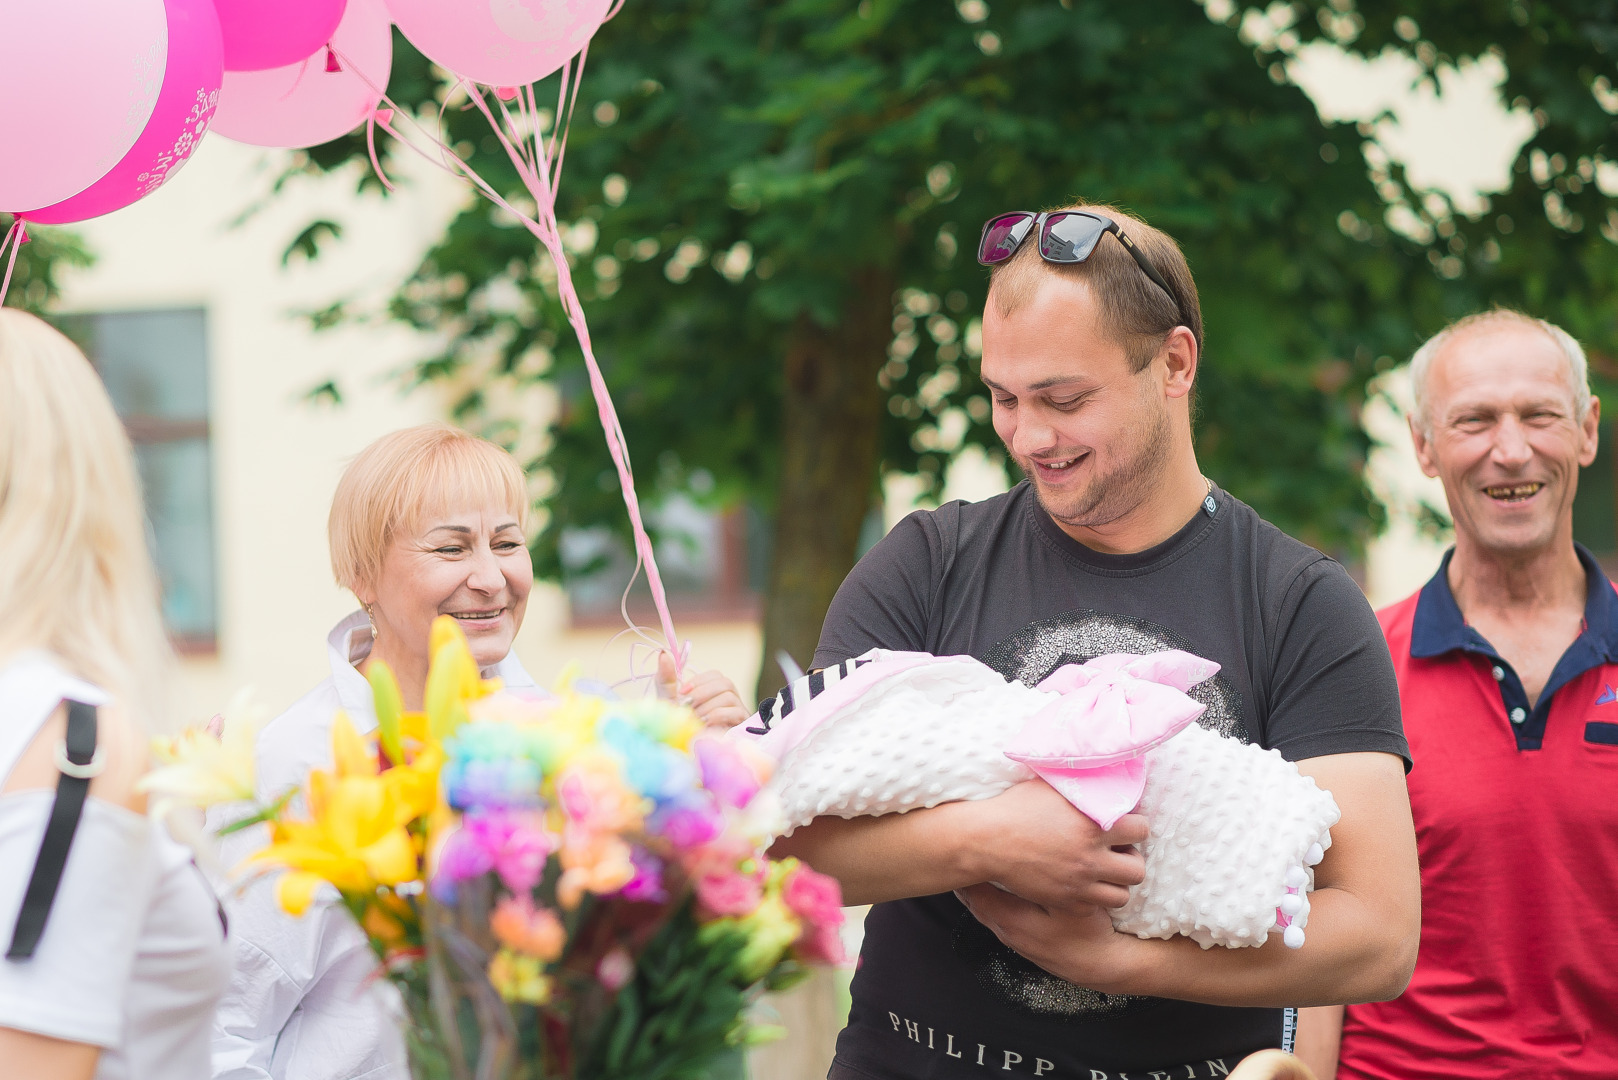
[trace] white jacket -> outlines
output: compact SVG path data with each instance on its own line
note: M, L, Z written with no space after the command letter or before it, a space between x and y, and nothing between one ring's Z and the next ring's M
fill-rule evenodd
M235 975L216 1013L212 1051L214 1080L408 1080L397 993L385 979L377 978L377 958L349 914L335 899L318 899L302 917L290 917L277 906L273 879L261 878L225 900L235 957ZM269 799L304 781L311 768L330 768L332 717L340 707L361 734L376 726L370 686L355 667L371 650L370 626L363 611L342 620L327 637L332 675L262 729L256 755L260 799ZM268 841L263 827L228 836L220 852L229 867ZM534 681L511 654L485 676L498 676L512 689L534 688Z

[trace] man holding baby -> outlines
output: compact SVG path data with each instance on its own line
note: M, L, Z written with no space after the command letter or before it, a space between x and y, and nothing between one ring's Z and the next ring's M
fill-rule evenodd
M837 594L823 630L814 666L833 665L877 647L974 656L1032 686L1058 667L1109 653L1186 649L1221 665L1202 725L1277 750L1334 795L1343 815L1317 874L1306 948L1201 949L1190 939L1146 940L1114 931L1108 914L1143 877L1144 818L1129 814L1106 833L1041 781L1018 784L999 797L874 818L819 818L777 846L840 878L848 903L872 903L848 1028L840 1036L832 1080L912 1080L1006 1074L1106 1080L1224 1076L1248 1053L1290 1045L1294 1006L1388 999L1403 990L1415 961L1420 906L1415 847L1404 777L1408 761L1393 667L1378 624L1359 590L1338 563L1275 529L1200 473L1191 436L1192 396L1202 352L1201 312L1189 268L1172 238L1111 207L1080 205L1042 214L1006 213L986 225L978 258L994 268L983 324L982 380L993 399L994 427L1029 479L1001 497L910 515L860 562Z

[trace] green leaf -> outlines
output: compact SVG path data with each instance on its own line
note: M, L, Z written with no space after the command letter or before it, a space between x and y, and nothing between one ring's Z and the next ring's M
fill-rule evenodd
M404 760L401 738L401 717L404 710L400 688L389 666L378 659L367 667L367 678L372 690L377 722L379 743L390 761L400 765Z
M249 816L232 822L222 827L215 833L216 837L224 837L261 823L277 818L293 797L299 793L300 788L295 786L289 789L271 803Z
M306 226L289 244L282 254L281 265L286 267L296 255L312 261L319 255L322 243L340 239L343 233L343 228L340 223L325 219L320 219Z

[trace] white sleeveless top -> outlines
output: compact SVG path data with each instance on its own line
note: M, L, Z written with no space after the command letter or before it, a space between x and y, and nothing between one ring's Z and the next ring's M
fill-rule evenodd
M54 800L54 789L0 794L0 1026L102 1047L96 1080L202 1080L209 1075L209 1035L214 1008L229 979L229 954L213 894L185 848L150 818L94 797L87 799L43 936L32 959L15 962L4 958ZM55 658L40 651L15 655L0 668L0 784L62 699L99 705L109 700L105 692L68 674Z

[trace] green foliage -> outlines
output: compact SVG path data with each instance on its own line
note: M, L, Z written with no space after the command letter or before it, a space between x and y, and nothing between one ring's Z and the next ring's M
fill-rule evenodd
M572 129L560 204L598 349L651 500L711 477L709 502L769 501L779 464L783 350L800 316L831 326L843 317L865 269L897 282L893 346L869 362L888 395L881 468L923 475L937 491L949 456L968 443L998 451L974 372L973 328L987 279L971 255L981 221L1004 208L1045 206L1075 197L1123 204L1179 238L1199 279L1209 329L1198 439L1208 472L1279 524L1325 547L1355 550L1381 520L1361 476L1367 442L1357 420L1367 381L1442 317L1445 289L1415 243L1389 232L1352 128L1324 126L1301 90L1274 82L1252 50L1190 0L931 2L908 0L663 1L631 4L596 37ZM394 303L397 316L424 328L450 330L450 347L418 368L422 380L457 375L463 415L489 418L505 388L541 379L558 387L564 403L542 462L554 479L536 560L542 573L559 573L555 539L565 527L621 526L622 512L573 341L562 327L550 277L529 236L480 203L459 216ZM518 187L474 113L448 111L450 141L477 147L476 165L503 191ZM309 162L329 168L363 151L352 138L340 153L313 151ZM402 48L396 70L419 94L422 65Z
M343 229L340 223L325 219L320 219L306 226L289 244L283 253L281 260L283 266L288 266L294 257L300 257L311 261L317 257L323 243L341 240Z
M681 906L638 956L633 979L619 991L576 1075L589 1080L707 1080L710 1065L731 1048L750 997L748 985L739 982L735 969L737 957L748 941L740 930L723 936L701 935L689 903Z
M75 233L66 228L29 225L27 229L30 241L20 246L10 286L4 301L6 305L42 314L53 305L60 295L60 273L65 267L86 268L93 264L94 256ZM10 215L0 213L0 236L4 236L14 223ZM0 276L4 276L4 264L12 256L9 245L0 257Z
M384 958L390 978L400 990L411 1022L406 1026L412 1073L419 1080L468 1080L487 1066L510 1080L719 1080L743 1076L742 1053L751 1033L744 1015L762 991L785 989L806 971L791 957L779 958L761 980L741 970L740 958L749 941L748 932L728 922L699 925L690 897L662 917L649 906L588 900L577 922L599 924L574 938L554 977L558 997L541 1006L499 1002L483 974L494 944L486 939L487 904L463 904L457 918L439 910L424 955L406 962ZM594 972L606 947L628 945L636 952L633 978L615 993L602 987ZM632 911L628 924L613 918ZM649 913L658 921L644 925Z
M1383 514L1362 476L1368 441L1358 420L1368 381L1449 319L1498 301L1556 318L1593 346L1597 372L1614 372L1613 219L1593 179L1611 130L1610 50L1618 46L1613 0L1475 5L1464 1L1294 3L1295 30L1367 49L1404 48L1431 69L1494 49L1511 71L1505 93L1543 121L1516 166L1516 184L1475 221L1411 187L1398 167L1370 170L1354 127L1325 124L1266 48L1255 50L1191 0L962 0L954 5L918 0L647 0L632 3L596 37L574 120L559 206L598 349L649 501L687 490L716 505L750 500L768 509L782 457L783 355L801 318L832 326L850 311L862 279L895 281L893 344L869 362L888 399L880 468L920 474L936 492L949 458L965 444L999 452L974 373L974 325L987 278L970 256L981 221L1004 208L1048 206L1075 197L1124 205L1179 238L1198 277L1208 329L1197 436L1205 470L1281 526L1316 544L1351 555L1379 528ZM392 305L397 318L449 334L448 348L417 366L418 380L452 380L462 417L509 437L530 418L501 411L512 390L537 381L556 387L563 403L538 465L553 477L535 564L548 577L561 573L556 540L567 527L626 527L576 347L560 316L551 275L527 233L477 202L456 219ZM451 107L445 116L451 138L502 191L519 188L477 114ZM399 38L393 95L435 109L444 92L429 66ZM310 150L301 167L331 170L365 154L361 138ZM1389 201L1409 207L1421 224L1402 233L1386 225Z
M1610 302L1618 282L1618 212L1597 181L1598 169L1618 156L1618 91L1618 3L1613 0L1503 0L1482 4L1456 0L1361 0L1353 4L1294 4L1298 31L1303 40L1324 36L1370 56L1392 48L1414 57L1429 81L1464 59L1493 55L1505 64L1504 101L1533 115L1536 128L1514 162L1510 189L1490 196L1485 212L1460 214L1442 196L1408 192L1399 198L1418 216L1422 237L1432 237L1428 257L1441 276L1455 284L1445 314L1454 315L1493 305L1516 307L1561 324L1586 345L1601 389L1618 390L1618 311ZM1608 179L1608 191L1618 195L1618 181Z

